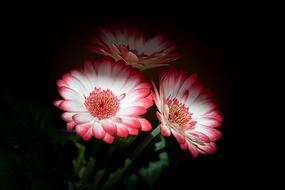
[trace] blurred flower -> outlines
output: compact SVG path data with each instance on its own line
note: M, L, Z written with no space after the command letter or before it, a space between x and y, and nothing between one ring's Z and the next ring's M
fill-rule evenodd
M67 123L67 129L71 130L76 126L76 133L85 140L89 140L93 136L98 139L102 139L108 143L114 142L114 135L121 137L126 137L130 134L137 135L139 131L148 131L152 128L150 122L139 115L146 113L147 108L151 107L153 103L150 93L150 84L144 80L143 76L138 71L123 63L116 63L111 59L105 58L94 62L86 61L83 70L76 70L64 75L62 79L58 80L57 84L59 88L59 92L64 100L58 100L54 102L56 106L65 111L61 116Z
M154 84L155 93L153 93L153 98L158 109L157 116L161 123L161 134L164 136L168 136L172 133L180 145L182 149L189 149L193 157L197 157L199 153L206 154L213 153L216 149L215 141L221 137L221 132L215 128L221 126L222 118L217 108L217 102L211 98L211 93L205 90L202 85L197 79L196 75L187 76L184 72L177 72L172 68L161 78L159 92L158 91Z
M91 44L88 48L90 51L114 58L116 61L121 60L125 61L125 63L141 70L168 65L167 63L176 60L181 56L178 53L174 52L175 48L160 35L157 36L150 39L146 40L143 34L127 29L125 30L119 30L115 31L101 30L100 37L98 38L94 38L91 40Z

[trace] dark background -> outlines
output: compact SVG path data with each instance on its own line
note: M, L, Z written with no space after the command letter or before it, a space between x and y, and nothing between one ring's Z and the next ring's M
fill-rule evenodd
M181 150L177 144L176 149L168 150L171 157L170 167L166 169L158 183L155 189L163 189L177 185L181 187L185 186L190 188L209 186L214 188L238 186L245 187L246 182L252 182L252 175L260 170L260 164L256 163L252 155L259 151L254 143L249 145L249 133L258 127L247 120L249 115L253 116L250 110L254 105L251 92L255 90L255 81L250 80L257 65L251 58L253 54L254 35L255 16L251 17L248 10L230 6L226 9L219 6L215 7L199 7L199 10L194 7L181 5L177 7L171 5L166 8L158 6L145 6L141 8L134 6L111 7L107 6L103 8L98 6L79 6L75 8L64 8L52 9L47 7L23 9L17 8L7 13L3 28L4 34L2 36L4 43L2 52L5 58L1 65L1 94L45 100L51 103L55 98L59 98L55 82L64 73L81 64L85 58L95 58L83 48L87 41L87 36L94 33L97 27L131 26L145 31L148 37L162 32L168 39L178 46L178 50L184 55L182 59L174 63L177 67L187 69L189 73L196 72L209 90L215 91L215 97L219 102L224 120L222 127L223 137L217 142L218 150L214 155L206 156L200 156L195 160L191 158L190 154ZM59 122L57 118L60 112L54 107L52 111L55 122ZM5 112L5 107L0 111Z

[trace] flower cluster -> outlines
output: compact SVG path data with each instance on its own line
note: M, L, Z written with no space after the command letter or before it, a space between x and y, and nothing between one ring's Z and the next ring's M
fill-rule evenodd
M151 86L141 71L142 70L163 66L168 66L168 63L180 58L180 54L176 53L174 47L160 35L147 40L141 32L126 30L115 31L101 30L99 37L93 38L88 47L88 50L105 56L94 61L86 60L81 70L74 70L64 75L57 83L59 93L63 99L54 101L54 105L63 110L62 118L67 122L67 129L70 131L75 129L76 133L86 141L93 137L101 139L107 143L112 143L116 136L121 137L126 137L129 135L138 135L140 131L151 131L152 127L150 123L144 116L148 109L155 103L157 110L156 114L160 124L161 135L166 136L173 135L182 148L190 151L194 158L200 153L205 154L213 153L216 149L215 141L221 137L221 132L215 128L221 126L222 118L220 113L217 109L217 102L212 98L212 94L205 89L195 74L188 76L185 72L177 71L172 66L160 78L158 89L153 81Z

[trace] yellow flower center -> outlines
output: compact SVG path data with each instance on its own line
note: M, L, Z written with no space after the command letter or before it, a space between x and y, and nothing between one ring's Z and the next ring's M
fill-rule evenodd
M189 109L183 104L176 99L171 99L173 100L168 99L167 102L169 109L169 119L171 123L177 124L181 127L185 127L194 124L195 122L193 123L191 115L193 114L189 113Z

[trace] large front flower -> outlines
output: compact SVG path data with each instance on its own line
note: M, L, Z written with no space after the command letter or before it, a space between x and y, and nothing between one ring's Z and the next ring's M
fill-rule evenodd
M93 136L98 139L102 139L108 143L112 143L115 135L125 137L129 135L137 135L139 131L147 131L151 130L151 124L144 118L139 115L146 113L147 108L151 107L153 103L150 93L150 84L144 80L143 76L136 70L122 63L116 63L111 59L104 59L94 62L86 61L82 71L75 70L65 75L57 82L60 94L64 100L58 100L54 102L56 106L65 111L61 116L67 123L67 129L72 130L76 125L76 131L84 140L88 140Z
M159 92L153 83L155 91L153 95L155 103L158 109L157 115L161 123L161 134L164 136L168 136L172 133L180 145L182 149L189 149L194 158L200 153L207 154L213 153L216 149L215 141L221 137L221 132L214 128L221 126L222 118L219 112L216 108L217 104L215 100L211 98L211 93L203 89L203 87L197 79L197 75L188 76L182 72L178 72L170 68L169 71L161 78Z
M101 30L100 38L95 38L91 41L91 45L89 46L89 50L107 56L113 57L116 61L121 60L125 61L125 63L141 70L167 65L166 63L179 59L180 55L173 50L176 49L160 35L147 40L146 41L144 35L135 31L125 30L113 31Z

